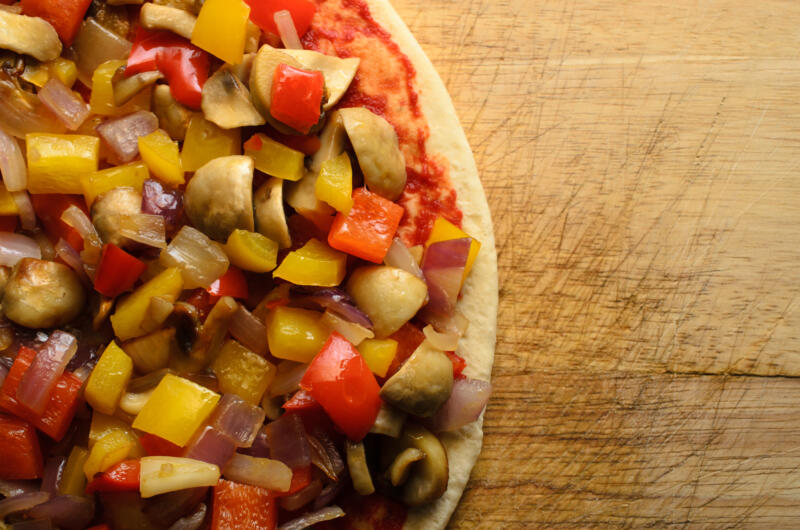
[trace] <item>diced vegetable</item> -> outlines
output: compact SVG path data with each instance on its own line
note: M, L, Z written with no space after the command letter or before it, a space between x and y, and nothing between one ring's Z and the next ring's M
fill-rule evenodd
M292 470L284 463L273 459L254 457L236 453L224 470L225 478L242 483L261 487L280 492L287 492L291 486L292 476Z
M297 285L322 286L330 287L339 285L343 279L346 272L346 266L347 258L343 253L333 250L323 243L315 239L311 239L301 248L288 254L273 273L274 277L281 278Z
M61 440L71 423L79 402L78 398L83 382L71 373L65 371L58 379L50 395L49 401L42 415L38 415L21 406L16 399L16 392L22 378L34 359L36 351L22 346L0 389L0 408L28 421L50 437L57 441Z
M251 447L265 419L265 411L258 406L248 403L235 394L224 394L209 420L209 424L221 432L231 437L239 447Z
M139 460L124 460L109 468L100 475L93 479L86 487L86 492L90 494L96 492L139 491L140 469Z
M189 43L180 46L164 47L157 51L156 60L158 68L165 76L169 83L171 93L175 100L193 109L200 109L202 101L202 88L208 78L209 64L209 55Z
M161 323L154 323L146 318L153 297L161 297L173 302L176 300L183 288L183 280L180 270L176 267L172 267L165 270L155 277L138 288L130 295L117 305L116 311L111 317L111 322L116 336L121 340L126 340L144 335L156 330Z
M431 424L433 432L452 431L476 420L487 404L491 391L491 386L490 382L466 378L455 380L450 396L433 418Z
M137 441L135 437L126 430L120 429L113 429L95 443L91 448L83 469L86 476L87 480L91 481L97 473L105 471L116 464L129 457L131 453L136 451L137 445Z
M36 17L41 17L52 25L65 45L71 45L87 10L92 0L22 0L21 5L24 14Z
M147 167L141 162L135 162L122 166L118 166L95 172L86 174L80 178L84 196L87 204L91 206L98 196L108 191L117 187L130 187L138 191L142 190L144 180L148 179L149 173Z
M187 458L162 456L148 456L140 459L140 493L143 499L168 492L205 486L214 486L220 478L220 469L215 465Z
M245 142L244 146L246 155L254 159L256 169L272 176L291 181L296 181L302 178L304 174L304 153L286 146L276 141L262 133L258 133Z
M45 343L40 347L31 364L24 373L16 390L15 396L19 404L38 416L43 414L55 385L69 362L75 354L78 346L76 336L57 329L50 335Z
M206 425L199 430L188 444L183 455L185 457L216 465L222 470L233 456L237 447L235 441L226 434L221 432L211 425Z
M39 91L38 95L42 103L55 114L58 119L70 130L74 131L78 129L88 117L90 113L89 107L79 95L73 92L67 87L57 78L50 78Z
M109 159L115 163L125 163L130 162L139 155L139 149L138 138L152 133L158 129L159 121L155 114L144 110L140 110L123 116L105 121L96 127L96 131L110 150ZM147 169L140 161L136 163ZM141 189L140 185L137 189Z
M273 118L306 135L319 120L324 92L324 77L321 72L305 70L281 63L275 70L271 90L271 101L269 111Z
M185 171L194 172L211 160L220 157L241 154L241 138L239 129L223 129L204 118L202 114L195 114L191 119L187 130L181 154L182 165Z
M31 133L26 136L26 144L28 167L28 191L33 194L46 193L79 194L83 192L79 177L86 173L97 171L99 155L99 139L93 136L41 134Z
M106 348L92 372L87 382L84 394L87 401L95 410L110 415L114 413L121 397L127 386L133 371L133 363L131 359L113 340Z
M130 356L137 370L142 373L148 373L157 371L166 367L172 354L177 354L179 348L175 337L176 333L175 328L164 328L144 336L132 340L124 344L124 349Z
M431 232L425 244L425 248L428 248L431 244L442 241L465 238L470 238L470 236L444 218L439 216L434 222ZM475 239L471 237L469 252L464 270L462 284L470 272L476 258L481 247L481 243Z
M228 259L221 247L198 230L187 225L180 230L160 256L159 261L165 267L176 267L182 272L185 288L208 287L226 271L229 265Z
M212 530L248 530L256 528L266 530L275 530L277 522L277 504L271 492L264 488L234 482L222 479L214 488L213 499L213 510L211 526Z
M134 428L153 434L178 445L183 446L188 442L194 432L209 416L220 398L219 394L186 379L172 375L166 375L159 384L143 409L137 416L133 424Z
M385 377L392 362L397 352L398 342L392 339L365 339L358 347L359 351L372 372L380 377Z
M316 11L316 5L312 2L308 0L245 0L251 7L250 19L266 32L278 35L279 32L274 20L275 13L282 10L289 10L297 32L301 38L309 28L312 19Z
M276 367L265 359L246 348L234 340L229 340L223 345L222 349L213 364L212 369L218 378L220 391L224 393L230 393L235 394L247 401L254 404L260 403L262 397L275 375Z
M228 238L224 250L233 265L245 270L264 273L275 269L279 244L258 233L240 229L235 229Z
M59 80L68 88L72 87L77 79L77 67L74 61L62 57L60 57L48 63L48 68L51 76Z
M152 173L163 182L174 186L178 186L184 183L184 171L181 161L177 142L173 141L166 132L161 129L157 130L147 135L138 138L138 144L140 155Z
M206 0L203 4L194 27L191 38L192 43L230 64L237 64L242 62L245 44L248 18L250 13L250 7L241 0Z
M99 23L95 18L90 16L85 18L81 25L73 46L75 60L79 79L88 86L91 86L91 78L97 67L109 60L121 60L127 57L131 49L131 43L127 40ZM80 84L77 88L81 88Z
M304 363L309 362L320 350L328 335L327 329L319 323L320 313L304 309L284 307L278 307L269 314L267 321L267 335L270 353L275 357Z
M308 392L319 402L336 425L353 441L360 441L368 432L378 414L382 402L379 396L380 388L364 359L352 345L338 333L333 331L320 352L311 363L299 385Z
M404 212L401 206L363 188L359 188L353 192L353 206L347 214L338 213L332 225L328 238L329 245L336 249L375 263L381 263L386 255Z
M41 477L43 472L43 461L38 439L34 428L29 422L0 413L0 479L7 480L32 479Z
M434 324L441 328L441 323L453 316L464 275L465 267L471 247L471 238L460 238L431 243L427 248L421 266L424 275L428 286L429 300L423 312L422 318L426 321Z
M60 239L64 239L72 248L79 251L83 249L83 238L79 232L61 219L63 212L71 206L75 206L87 213L87 209L83 197L57 194L32 195L31 200L37 217L41 222L51 241L56 242Z
M315 185L315 190L317 198L327 203L343 214L347 214L353 206L352 189L352 169L349 157L345 152L340 155L323 163Z
M139 437L139 441L145 452L149 456L181 456L184 451L182 447L172 443L148 432Z
M84 490L86 482L86 478L83 471L83 467L88 457L89 453L87 449L80 446L73 446L63 471L59 485L59 493L66 495L80 496L84 495Z
M112 298L132 288L136 281L146 269L146 264L113 244L108 242L103 248L102 254L95 274L94 283L95 289L102 294Z
M91 78L92 86L90 101L90 105L92 113L105 116L123 116L141 110L149 110L151 93L149 88L142 91L128 102L121 106L116 105L114 96L113 79L119 69L125 67L125 61L113 59L104 62L95 68Z
M234 266L229 266L225 273L212 283L207 289L210 294L216 297L228 296L241 299L247 299L249 295L248 290L247 280L241 270Z
M21 191L26 189L27 185L27 171L24 159L19 145L15 139L2 129L0 129L0 172L2 175L3 182L8 191Z

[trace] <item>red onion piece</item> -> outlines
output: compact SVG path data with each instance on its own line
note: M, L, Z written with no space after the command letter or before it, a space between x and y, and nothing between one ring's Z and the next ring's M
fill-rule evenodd
M310 448L302 421L296 414L282 415L278 420L266 425L265 431L270 447L270 457L284 463L293 469L309 466L311 462L310 453Z
M340 507L334 505L329 507L323 508L314 512L304 514L301 516L278 527L278 530L301 530L323 522L346 516L345 513Z
M205 519L207 511L206 503L200 503L193 513L175 521L169 528L169 530L196 530L201 527Z
M58 487L64 468L66 461L66 457L62 456L55 456L47 459L42 479L41 491L44 491L53 495L58 493Z
M312 303L329 310L344 319L362 326L370 330L373 328L373 324L367 315L356 306L352 299L346 292L341 289L333 287L314 290L311 295L298 297L295 301L301 304L306 303Z
M109 60L116 59L127 60L133 44L105 27L92 17L86 17L83 21L73 44L74 59L78 68L79 77L84 84L91 87L91 78L96 68L101 64Z
M183 195L181 191L164 187L160 182L148 178L144 183L142 193L142 213L158 215L162 216L165 221L167 233L170 234L177 230L181 227L181 223L183 211Z
M70 205L61 215L61 220L79 232L84 241L84 248L81 254L83 261L91 265L95 265L99 261L102 250L102 242L92 222L83 210L74 205Z
M39 91L38 96L42 103L55 114L55 115L69 130L74 131L78 129L88 117L90 113L89 105L77 94L64 85L57 77L51 77Z
M238 310L233 316L229 323L228 330L232 336L244 346L254 352L265 357L267 350L267 341L266 328L264 323L247 310L243 305L239 304Z
M181 490L163 494L153 497L144 510L145 515L155 524L162 528L171 525L188 514L193 513L195 509L206 497L209 488L205 487L198 487Z
M450 397L431 420L431 428L436 432L453 431L476 420L485 407L491 394L491 386L489 382L467 378L455 380Z
M46 501L50 498L50 494L45 492L30 492L11 497L5 498L0 503L0 520L4 519L9 514L27 510Z
M328 478L334 481L339 480L341 474L344 470L344 463L335 448L332 448L335 455L331 454L330 447L322 443L319 439L314 436L309 435L307 438L311 449L311 460L314 466L321 470Z
M157 129L159 123L156 115L148 111L138 111L131 114L118 118L106 121L96 128L97 132L112 152L117 162L125 164L133 160L139 154L138 143L138 138L151 133Z
M36 227L36 215L30 197L26 191L19 191L10 193L19 211L20 222L23 229L33 231Z
M64 240L60 238L55 247L56 255L60 258L71 268L75 271L81 281L85 286L89 286L91 283L89 279L80 256L76 250Z
M16 398L19 403L39 415L43 413L49 401L51 392L58 379L62 375L67 364L77 351L77 340L73 335L56 329L50 336L45 344L39 349L30 366L25 372L16 391Z
M14 79L4 71L0 71L0 126L7 134L24 140L26 133L61 133L65 131L64 125L44 106L36 95L21 90Z
M295 511L305 506L319 496L323 488L322 481L315 477L306 487L291 495L280 498L280 507L289 511Z
M384 259L384 263L389 266L402 269L424 280L424 276L416 260L408 248L399 237L395 237Z
M27 185L27 171L25 161L18 143L14 138L3 130L2 126L0 126L0 172L2 175L3 183L10 192L26 190Z
M238 447L250 447L253 443L264 422L265 416L264 410L257 406L249 403L234 394L224 394L209 420L209 424L232 439Z
M315 510L321 509L331 503L339 494L344 488L347 483L343 476L342 479L328 484L323 488L319 495L314 501L311 508Z
M80 530L88 527L94 515L95 509L94 497L81 497L70 495L58 495L48 501L38 505L33 508L28 512L30 516L36 519L50 519L57 527L69 530Z
M52 530L54 529L52 521L49 519L38 519L34 520L27 520L21 521L13 524L8 528L11 530Z
M14 497L26 493L38 492L40 489L38 481L17 480L13 481L0 479L0 494L4 497Z
M279 364L276 375L271 384L269 390L271 397L292 393L299 388L299 384L309 365L302 363L297 363L290 361L284 361Z
M23 258L32 258L41 259L41 250L39 244L34 240L24 235L10 232L0 232L0 265L12 267Z
M230 437L211 426L207 425L201 429L199 433L195 435L194 439L188 444L183 456L189 458L217 465L222 470L234 454L236 449L236 442Z
M298 33L290 12L285 9L275 12L273 18L283 44L286 49L293 49L302 50L303 48L299 38Z
M0 386L1 388L7 376L8 372L9 369L2 365L0 365Z
M263 428L258 431L253 443L250 447L238 449L238 453L260 458L268 458L270 454L269 442L264 428Z
M427 322L429 317L441 319L450 317L455 310L464 270L470 248L471 238L462 238L432 243L427 249L422 264L422 268L428 287L429 301L423 309L422 317Z

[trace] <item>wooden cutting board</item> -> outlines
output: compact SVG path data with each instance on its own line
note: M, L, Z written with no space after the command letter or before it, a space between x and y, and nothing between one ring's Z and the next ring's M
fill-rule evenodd
M486 415L484 451L452 523L452 528L586 527L596 526L799 527L800 519L800 273L800 2L769 0L660 0L622 2L615 0L394 0L396 7L431 58L449 90L473 148L493 214L500 267L500 308L493 397Z

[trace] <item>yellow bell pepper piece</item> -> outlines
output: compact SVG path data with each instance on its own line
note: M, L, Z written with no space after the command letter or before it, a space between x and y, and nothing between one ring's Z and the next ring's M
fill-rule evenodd
M114 167L86 174L80 177L81 184L87 205L91 206L94 201L99 195L118 187L132 187L138 191L142 190L144 180L150 176L146 165L141 162L135 162L126 165Z
M246 348L236 341L231 339L224 344L221 351L213 363L212 368L217 377L219 384L219 388L222 393L233 393L245 400L256 405L260 403L261 398L276 374L276 367L261 356Z
M79 179L83 174L98 171L100 139L93 136L31 133L26 135L26 147L28 170L28 192L33 193L49 193L80 194L83 190Z
M153 496L170 492L194 488L214 486L219 480L221 474L217 465L187 458L163 456L148 456L140 459L140 494L142 498L148 498Z
M7 189L4 184L5 183L0 182L0 215L18 215L19 211L17 206L11 194Z
M270 353L275 357L283 359L305 363L310 362L322 347L329 334L327 328L320 323L321 312L282 306L271 311L267 318L267 336Z
M471 269L481 247L481 243L467 234L444 218L439 216L435 221L428 239L425 244L426 249L431 244L435 242L445 241L455 239L468 238L472 239L468 256L462 280L462 284L468 276Z
M76 63L71 60L61 57L47 63L51 76L56 78L63 83L66 87L71 88L77 79L78 73Z
M117 305L116 311L110 318L115 334L119 339L125 341L155 331L158 324L154 327L155 322L147 318L150 307L151 299L158 297L174 302L181 293L183 286L183 279L180 270L176 267L170 267L139 287L131 294Z
M242 269L254 272L265 273L275 269L277 261L278 244L262 234L236 228L229 237L225 245L224 249L231 263Z
M397 352L398 342L392 339L366 339L356 347L373 373L381 377L385 377L389 367Z
M152 88L151 86L143 90L128 102L119 107L115 106L112 80L117 70L127 64L125 60L109 60L99 65L95 70L92 76L92 88L90 100L91 113L106 116L122 116L140 110L149 110Z
M84 474L88 480L92 480L96 473L102 472L128 457L130 452L135 450L137 440L124 430L112 430L95 443L91 449L88 457L83 467Z
M301 248L288 254L273 274L274 277L281 278L297 285L320 286L338 286L342 281L346 271L346 254L332 249L324 243L312 238Z
M187 130L181 154L181 159L184 171L194 172L212 159L225 156L241 154L241 136L239 128L231 129L222 129L212 122L205 119L202 114L194 114L191 119Z
M115 431L122 431L129 432L133 436L133 431L127 423L117 417L104 414L95 410L92 414L88 438L88 446L90 450L97 442L108 434Z
M270 138L262 133L258 133L245 143L245 154L254 160L255 168L271 176L291 181L298 181L304 176L304 153L288 147Z
M130 357L112 340L104 351L88 379L85 388L85 399L94 410L110 415L114 413L121 397L131 377L133 370L133 363Z
M191 43L230 64L238 64L242 62L245 45L250 7L241 0L206 0L203 4L196 21L191 38Z
M150 398L136 418L133 423L133 428L153 434L180 446L184 446L188 442L195 431L199 428L212 412L220 398L220 395L204 387L186 379L168 373L159 383Z
M352 169L349 157L344 151L338 156L323 163L318 177L315 184L315 191L318 199L327 203L343 214L347 214L353 205L352 192Z
M173 141L166 131L158 129L148 135L139 137L138 142L139 151L142 159L154 175L165 183L177 186L184 184L185 179L177 142Z
M39 63L37 64L26 64L24 69L20 77L24 80L40 88L44 86L51 76L48 66L44 63Z
M67 495L81 496L85 496L86 477L83 471L83 467L89 455L89 451L85 448L78 446L73 446L65 465L64 470L58 485L59 493Z

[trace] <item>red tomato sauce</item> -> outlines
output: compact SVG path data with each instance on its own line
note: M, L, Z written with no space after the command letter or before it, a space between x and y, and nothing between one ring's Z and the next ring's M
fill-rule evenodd
M373 19L364 0L315 0L318 6L311 27L302 40L304 48L342 57L359 56L361 60L358 73L339 105L343 107L362 106L383 117L392 124L397 132L401 150L405 157L408 181L399 203L406 209L398 232L407 245L424 244L436 218L442 216L461 227L462 213L456 205L456 194L449 176L449 165L443 157L428 153L426 143L431 131L421 109L416 88L416 72L410 60L391 39L391 35Z

